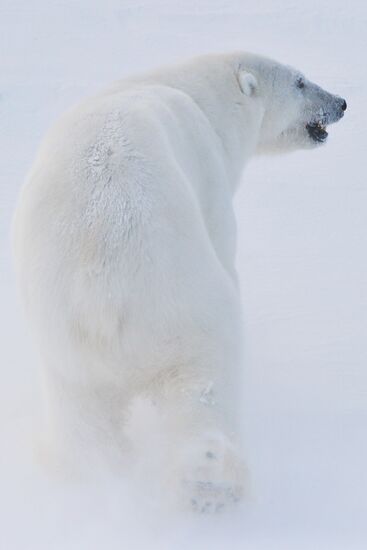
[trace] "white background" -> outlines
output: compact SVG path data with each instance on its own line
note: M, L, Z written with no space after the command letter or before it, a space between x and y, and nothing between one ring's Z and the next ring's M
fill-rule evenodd
M0 352L1 370L0 399L0 548L5 550L194 549L293 550L350 550L367 548L367 273L366 96L367 8L364 0L130 0L0 0ZM199 53L237 49L255 51L296 67L323 87L346 98L349 106L344 119L330 130L329 144L315 151L253 160L244 175L242 187L236 199L239 232L238 261L245 317L246 379L244 413L248 452L247 459L252 475L253 499L231 518L182 520L158 511L158 502L142 503L118 480L105 480L87 488L49 478L33 462L30 439L32 419L39 404L36 351L32 348L16 300L10 250L10 224L18 193L43 133L63 110L85 96L126 75Z

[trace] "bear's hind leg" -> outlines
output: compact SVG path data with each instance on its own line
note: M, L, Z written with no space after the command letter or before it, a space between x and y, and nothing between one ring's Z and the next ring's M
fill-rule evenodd
M238 437L231 428L222 409L220 392L216 392L215 383L196 380L176 383L172 380L171 384L165 383L152 398L162 419L162 425L168 444L167 456L169 462L166 469L168 473L166 480L171 490L177 494L180 505L199 513L213 513L229 507L238 502L244 494L246 471L240 454Z

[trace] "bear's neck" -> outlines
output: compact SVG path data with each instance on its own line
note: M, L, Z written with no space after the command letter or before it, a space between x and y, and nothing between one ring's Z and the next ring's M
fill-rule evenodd
M231 56L213 56L209 55L200 57L178 66L165 68L150 75L143 80L152 80L178 89L190 96L207 118L221 143L228 179L233 192L237 189L244 168L247 162L256 151L263 112L258 103L244 96L241 91L237 80L235 67L239 60Z

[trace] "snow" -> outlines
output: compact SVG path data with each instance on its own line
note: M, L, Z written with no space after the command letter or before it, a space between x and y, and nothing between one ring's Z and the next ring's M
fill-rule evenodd
M244 0L88 0L2 0L0 7L1 74L0 85L0 214L1 386L0 547L5 550L177 549L235 549L248 550L366 549L367 465L367 260L367 188L365 182L365 97L367 74L365 61L367 8L363 0L338 1ZM37 359L17 304L9 241L11 219L19 189L44 132L62 111L86 95L126 75L202 52L245 49L273 57L296 67L330 91L346 97L349 106L344 119L330 130L329 144L315 151L253 160L245 173L243 185L236 199L239 232L238 262L245 316L246 381L244 407L248 463L252 476L252 498L231 517L182 519L161 508L160 498L146 496L143 503L125 480L99 476L92 487L48 476L33 459L31 428L39 406Z

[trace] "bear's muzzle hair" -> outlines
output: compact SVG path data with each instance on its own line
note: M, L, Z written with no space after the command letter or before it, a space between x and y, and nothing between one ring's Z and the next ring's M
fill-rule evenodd
M326 131L326 127L328 124L332 124L336 122L342 118L347 108L347 104L345 99L335 95L335 100L333 103L332 108L327 113L320 109L319 116L310 122L305 125L309 135L314 141L322 143L326 140L328 136L328 132Z

